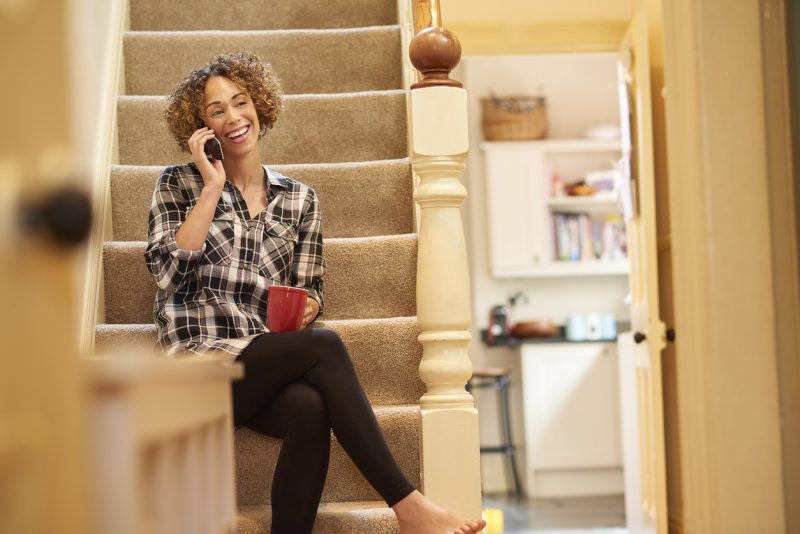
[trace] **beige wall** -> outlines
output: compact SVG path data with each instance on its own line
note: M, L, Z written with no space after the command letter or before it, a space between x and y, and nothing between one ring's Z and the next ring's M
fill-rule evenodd
M561 22L581 20L607 21L611 20L628 19L631 11L631 0L503 0L499 2L487 2L483 0L441 0L444 25L489 24L505 24L512 25L545 22Z
M608 51L615 50L625 31L631 10L631 0L504 0L500 2L487 2L480 0L441 0L444 25L459 37L465 55Z

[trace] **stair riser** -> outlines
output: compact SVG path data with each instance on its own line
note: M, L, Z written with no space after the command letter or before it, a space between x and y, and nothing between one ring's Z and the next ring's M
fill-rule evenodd
M419 330L415 318L396 318L387 320L347 321L318 321L315 326L334 330L338 333L347 347L359 379L370 402L375 405L416 404L424 391L424 386L419 377L418 369L422 354L421 346L417 341ZM96 348L102 352L106 348L143 345L143 354L148 354L156 339L155 325L99 325L96 337Z
M201 66L218 54L243 50L250 51L271 64L281 81L285 94L351 92L393 89L402 88L401 42L399 26L353 30L251 32L130 32L124 39L125 62L127 95L165 95L192 70ZM171 61L152 61L163 57L169 57ZM351 59L356 53L360 59L357 63Z
M233 2L220 2L216 0L195 0L187 10L187 3L159 0L137 0L130 3L131 29L138 30L254 30L297 28L341 28L397 24L397 0L237 0Z
M411 168L408 159L385 162L323 166L309 165L271 166L275 170L300 181L314 188L319 198L323 214L323 231L326 238L405 234L413 231L412 185ZM138 241L147 239L147 218L156 181L164 167L115 166L111 174L112 223L115 241Z
M284 109L275 126L260 142L262 158L269 163L324 163L369 161L407 158L405 94L401 91L372 92L330 96L287 96L284 100ZM182 152L168 132L164 118L167 102L165 98L149 97L120 97L118 103L118 126L120 163L124 165L172 165L190 160L188 152Z
M416 239L414 235L380 239L332 240L325 243L325 255L327 264L324 318L328 320L357 318L404 317L416 315L415 275L416 271ZM154 319L152 314L156 288L155 282L146 267L143 256L145 243L105 243L104 248L104 268L107 323L118 324L152 323Z
M282 440L261 435L247 428L239 428L235 433L235 438L237 481L237 497L239 506L249 506L270 503L271 483ZM396 410L387 413L378 411L377 416L387 442L404 474L415 486L419 488L419 456L417 452L419 440L418 430L419 426L418 411L409 409L404 411ZM332 443L329 469L322 500L326 502L380 500L379 496L366 481L334 438Z

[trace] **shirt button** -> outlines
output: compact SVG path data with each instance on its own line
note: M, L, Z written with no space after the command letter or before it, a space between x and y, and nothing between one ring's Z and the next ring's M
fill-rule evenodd
M243 312L245 311L245 307L244 304L238 304L237 306L239 310Z
M251 268L251 264L248 262L244 262L243 264L243 268L246 270L250 270Z

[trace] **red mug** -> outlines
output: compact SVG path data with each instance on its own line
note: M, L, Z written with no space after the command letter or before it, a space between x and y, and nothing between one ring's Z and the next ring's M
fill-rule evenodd
M307 289L275 285L268 287L267 324L269 331L274 333L294 331L301 327L308 296Z

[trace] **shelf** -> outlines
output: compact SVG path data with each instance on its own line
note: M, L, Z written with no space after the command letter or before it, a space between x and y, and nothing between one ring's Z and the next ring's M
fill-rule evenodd
M487 142L482 143L481 147L485 150L516 151L521 150L535 150L547 153L569 153L608 152L621 152L622 147L620 139L608 140L580 139L546 139L535 141L509 141Z
M608 276L627 275L630 270L630 264L628 260L615 260L613 261L588 261L584 262L556 261L528 267L505 267L495 266L492 271L495 278L546 278L569 277L598 276Z
M564 212L575 213L585 211L609 210L619 214L619 198L615 192L610 194L601 194L590 196L572 196L554 197L547 199L546 204L551 210Z

